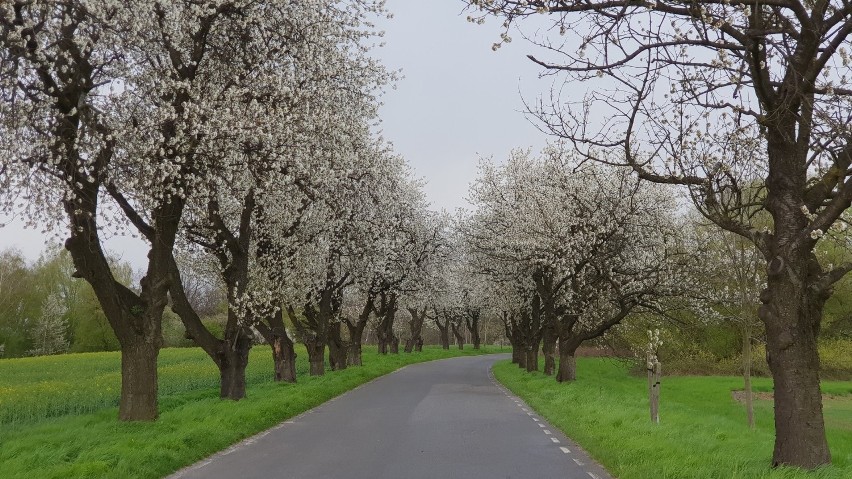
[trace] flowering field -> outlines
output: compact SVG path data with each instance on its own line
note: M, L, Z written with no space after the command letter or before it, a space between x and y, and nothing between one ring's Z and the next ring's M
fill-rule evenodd
M115 352L103 352L0 360L0 425L26 423L52 417L88 413L118 405L120 386L119 354ZM214 389L218 387L218 370L212 362L201 350L192 348L169 348L162 351L159 357L159 393L161 398L196 390ZM268 346L259 346L252 350L250 364L246 371L248 387L265 382L272 382L271 353ZM297 374L307 374L307 362L297 361ZM298 351L299 359L306 358L304 351Z

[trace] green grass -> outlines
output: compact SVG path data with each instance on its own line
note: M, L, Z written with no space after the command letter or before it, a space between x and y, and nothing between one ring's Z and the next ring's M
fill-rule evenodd
M753 432L747 428L744 407L732 399L731 390L742 388L742 379L735 377L663 377L661 393L661 424L653 425L649 420L646 379L630 376L626 364L603 358L579 358L578 363L578 380L573 383L556 383L554 378L538 373L527 374L508 361L500 361L493 367L496 378L533 407L536 411L578 443L619 479L676 478L701 478L844 479L852 477L852 382L830 381L823 384L824 393L834 395L824 402L828 439L833 455L833 465L811 473L786 468L770 469L774 432L772 402L765 400L755 401L756 428ZM756 379L755 390L771 391L771 380Z
M283 384L272 381L271 354L268 347L255 347L252 351L247 372L247 398L238 402L219 400L218 395L218 370L200 349L164 349L159 356L160 386L160 419L149 423L122 423L117 420L119 381L119 355L115 353L76 354L0 361L0 478L64 478L79 477L152 478L161 477L322 403L346 391L407 364L476 353L471 349L445 351L427 346L422 353L379 356L374 348L364 348L364 365L316 377L307 376L307 355L303 349L297 350L298 384ZM498 352L485 347L482 352Z

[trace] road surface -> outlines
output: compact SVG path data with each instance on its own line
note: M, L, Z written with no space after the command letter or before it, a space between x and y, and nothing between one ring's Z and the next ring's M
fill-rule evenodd
M412 365L373 381L175 474L173 478L232 479L236 478L361 479L441 478L610 479L609 475L573 443L495 381L490 374L491 365L506 354L456 358Z

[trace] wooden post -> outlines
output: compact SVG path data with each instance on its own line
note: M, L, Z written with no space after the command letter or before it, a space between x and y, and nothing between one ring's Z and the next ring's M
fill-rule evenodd
M659 420L660 381L661 375L661 364L654 354L650 353L649 352L647 361L648 379L649 398L650 414L652 423L658 424Z

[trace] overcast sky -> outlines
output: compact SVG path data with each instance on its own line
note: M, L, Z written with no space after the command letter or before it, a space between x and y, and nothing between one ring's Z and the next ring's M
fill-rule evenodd
M460 0L415 1L411 0L387 0L387 7L393 14L393 19L378 23L385 32L385 47L374 52L392 70L402 70L402 77L395 90L387 91L381 111L383 134L413 167L416 175L428 181L425 190L433 208L453 210L465 206L468 185L475 179L477 160L481 155L502 159L513 147L542 147L547 139L524 118L522 96L532 99L550 85L549 80L537 80L539 69L524 57L533 50L522 41L515 41L494 52L490 46L498 40L501 29L495 20L480 26L467 22ZM46 238L38 231L24 229L21 222L12 221L4 228L0 228L0 250L12 247L20 249L28 258L35 259L44 248ZM106 246L137 269L145 264L145 246L128 239L111 239ZM0 223L9 221L0 217Z

